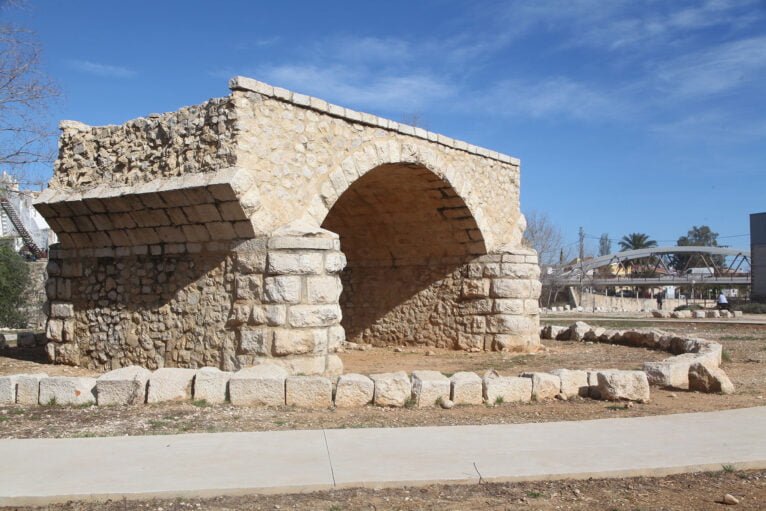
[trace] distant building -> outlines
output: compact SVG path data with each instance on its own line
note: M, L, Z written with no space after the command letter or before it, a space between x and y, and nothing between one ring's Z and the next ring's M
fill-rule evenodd
M752 281L751 296L753 300L766 300L766 212L750 215L751 260L751 283Z
M21 190L18 181L12 176L4 172L0 176L0 199L5 199L16 217L16 222L21 224L37 247L47 253L49 245L57 241L56 235L50 228L45 220L32 205L39 192ZM0 238L12 240L13 248L18 252L25 251L26 243L21 233L10 216L5 206L0 209Z

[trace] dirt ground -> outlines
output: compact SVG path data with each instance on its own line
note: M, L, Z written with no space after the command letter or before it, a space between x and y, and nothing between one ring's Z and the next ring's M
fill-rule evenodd
M369 406L361 409L304 410L287 407L272 409L220 405L210 406L203 402L117 407L0 406L0 438L77 437L294 429L381 427L513 423L576 420L680 413L766 405L766 325L708 324L666 323L660 325L666 330L717 340L725 346L726 360L723 366L738 391L728 396L653 388L651 403L630 406L587 399L496 406L459 406L452 409L389 409ZM426 357L424 349L406 349L402 352L382 348L342 353L347 372L371 373L396 370L435 369L448 374L460 370L484 371L492 367L505 374L515 374L527 370L549 370L560 367L572 368L609 368L638 369L644 361L666 358L669 354L644 349L602 344L546 341L547 350L533 355L513 355L506 353L469 353L439 350ZM46 372L50 374L94 374L80 368L47 365L41 362L39 351L13 351L15 358L9 358L7 350L0 353L0 375L27 372ZM626 327L625 320L617 320L606 326ZM639 327L654 326L643 323Z
M740 503L734 509L753 510L763 509L766 498L766 471L735 471L729 467L718 472L697 473L655 478L600 479L511 483L486 483L475 485L437 485L376 490L372 489L350 489L289 495L253 495L204 499L177 499L138 501L76 502L34 508L30 507L11 508L17 510L45 509L52 511L123 511L127 510L184 511L199 509L214 511L242 511L296 509L335 511L358 510L400 510L404 511L427 510L441 511L460 510L508 510L513 509L536 510L666 510L689 511L721 510L730 507L720 502L727 493L738 499Z

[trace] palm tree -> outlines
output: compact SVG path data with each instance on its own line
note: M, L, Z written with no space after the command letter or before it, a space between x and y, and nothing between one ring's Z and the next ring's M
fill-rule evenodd
M621 251L633 250L645 248L656 247L658 243L654 240L650 239L647 234L639 233L632 233L623 237L619 242L619 244Z

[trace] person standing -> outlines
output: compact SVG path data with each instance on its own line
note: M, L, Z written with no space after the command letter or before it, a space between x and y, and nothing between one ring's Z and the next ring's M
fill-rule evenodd
M664 291L660 291L657 295L656 297L656 301L658 306L658 310L662 310L664 299Z

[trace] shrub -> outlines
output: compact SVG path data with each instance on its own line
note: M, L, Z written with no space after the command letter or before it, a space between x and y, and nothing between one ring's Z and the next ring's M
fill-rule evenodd
M688 305L683 305L675 307L673 311L679 311L688 310L692 311L697 310L701 310L704 308L698 304L686 304Z
M760 314L766 314L766 303L749 302L751 303L743 303L737 306L736 309L740 310L745 313Z
M27 321L21 311L25 304L25 292L29 284L29 271L26 263L23 258L12 249L8 244L0 243L0 325L12 328L25 328Z

